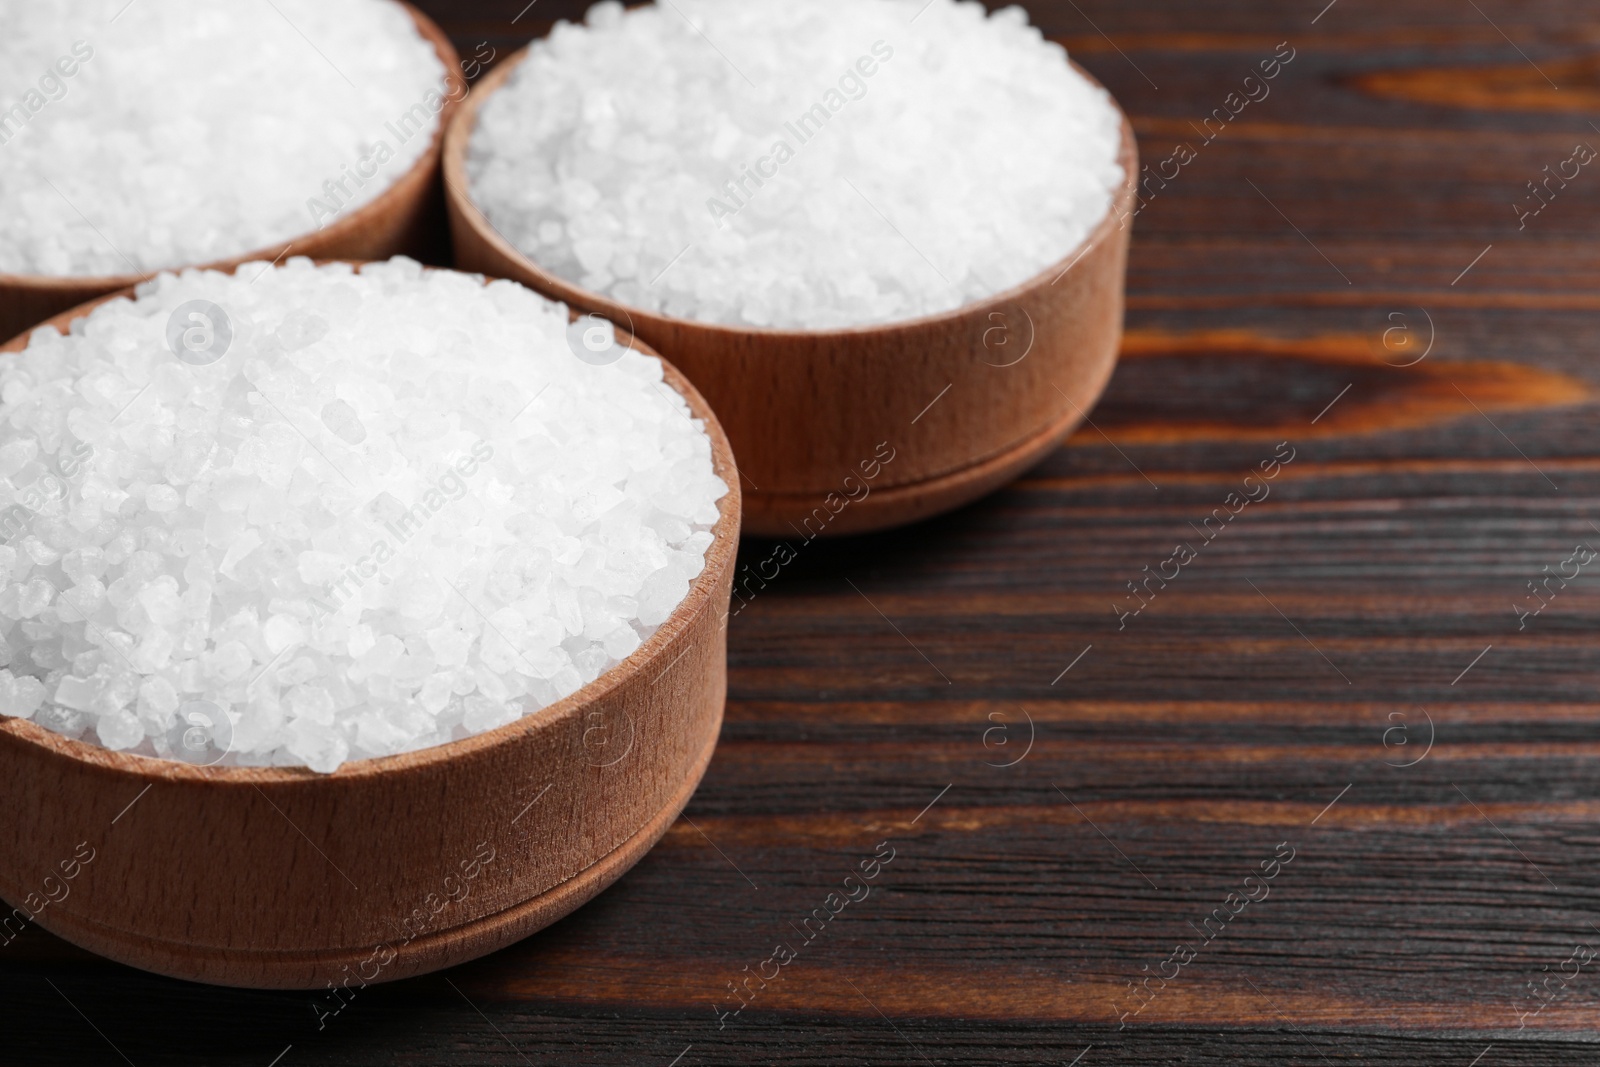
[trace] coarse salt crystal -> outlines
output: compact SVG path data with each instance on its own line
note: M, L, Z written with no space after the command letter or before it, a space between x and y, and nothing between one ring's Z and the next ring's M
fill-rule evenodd
M0 512L14 536L0 547L0 714L27 715L47 728L122 750L205 763L301 766L329 772L346 760L406 752L494 728L571 694L636 651L684 598L703 566L726 487L713 471L710 439L681 396L665 386L660 361L631 350L609 366L585 362L570 345L567 310L520 287L394 260L356 270L295 258L278 267L251 263L234 275L193 270L142 284L135 300L103 303L65 337L40 331L23 352L0 356L0 395L29 398L0 405L0 454L38 465L57 487L56 497ZM167 323L195 305L231 338L206 364L187 362ZM93 524L62 521L86 501L99 501ZM94 443L74 438L70 426L92 428Z
M951 0L682 0L628 10L611 0L591 8L584 25L559 23L481 108L466 157L472 197L492 226L543 268L627 306L708 322L757 327L814 329L899 321L949 310L1022 283L1069 256L1105 216L1125 176L1119 162L1123 119L1107 93L1089 81L1013 6L986 18L981 4Z
M274 0L270 3L215 3L210 0L85 0L63 3L0 0L0 268L0 272L49 276L127 274L236 257L310 233L368 202L401 177L428 150L448 88L439 56L402 6L389 0ZM73 433L91 442L117 410L78 413ZM284 348L307 343L319 327L309 318L284 324ZM1 477L9 459L0 452Z

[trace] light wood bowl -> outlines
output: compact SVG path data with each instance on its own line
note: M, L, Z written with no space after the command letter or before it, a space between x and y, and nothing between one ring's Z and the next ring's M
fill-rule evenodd
M1112 373L1121 340L1127 251L1138 178L1137 145L1125 115L1120 160L1127 177L1106 217L1082 244L1063 260L1019 286L948 312L879 326L810 331L731 327L680 319L620 304L542 269L497 232L470 198L465 156L479 110L528 54L526 48L504 60L476 86L447 131L443 161L448 215L458 268L514 279L569 305L604 316L667 354L703 392L724 423L745 479L745 532L781 538L853 534L905 524L963 505L1010 481L1056 447L1095 404ZM893 450L894 459L867 479L882 444Z
M471 738L399 756L348 762L331 775L286 768L204 767L111 751L49 731L30 720L0 717L0 898L75 945L134 967L190 980L240 987L321 989L390 981L460 964L526 937L578 908L622 875L662 836L694 793L719 735L726 690L726 627L740 519L738 476L727 439L702 396L668 363L665 376L707 426L716 472L729 484L704 569L666 623L626 660L573 695L511 724ZM65 332L71 322L118 292L53 317L47 324ZM468 878L468 867L492 850L493 858ZM0 351L19 351L27 340L18 336ZM18 933L0 923L0 942Z
M226 270L249 261L275 261L286 252L321 259L375 260L402 254L424 256L432 247L433 230L443 208L438 185L439 157L443 135L460 103L460 97L447 100L427 151L404 174L372 200L321 228L289 240L227 259L205 264L174 264L159 269L176 271L192 266ZM100 276L43 276L0 273L0 337L10 337L51 316L103 294L128 288L160 271ZM448 37L422 12L403 0L392 0L404 7L422 33L433 45L452 85L461 80L459 57Z

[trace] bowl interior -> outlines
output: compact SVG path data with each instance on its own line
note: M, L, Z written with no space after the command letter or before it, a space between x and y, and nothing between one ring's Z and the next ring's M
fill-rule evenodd
M301 767L196 766L177 761L111 750L53 732L30 720L0 717L0 728L69 758L149 778L258 784L314 778L343 780L395 773L518 740L534 724L543 724L576 717L584 707L622 683L628 676L647 670L676 635L704 610L726 610L713 601L719 578L732 568L738 547L741 506L738 470L726 435L704 398L674 366L643 342L619 330L618 339L641 353L661 359L667 383L687 401L694 417L701 420L711 441L713 469L728 487L728 493L718 501L719 518L712 528L713 544L707 549L705 566L691 584L688 593L663 624L629 656L569 696L496 729L451 742L396 755L348 761L326 776ZM89 300L40 324L67 333L72 323L107 301L134 296L130 287ZM0 346L0 354L19 352L26 347L31 330ZM364 261L320 261L349 263L360 270ZM575 320L579 313L569 308L569 317Z
M910 329L956 325L970 317L975 310L1004 305L1029 292L1053 283L1089 251L1129 224L1138 189L1137 143L1131 123L1115 98L1106 93L1121 120L1121 141L1117 159L1124 172L1123 183L1114 194L1105 215L1084 239L1059 260L1016 285L944 311L890 322L817 330L804 330L736 325L676 317L623 304L546 270L499 232L472 199L465 160L480 109L528 57L537 40L502 60L479 82L453 118L443 147L443 173L447 199L477 238L524 269L538 289L573 306L598 310L630 333L640 321L657 328L719 335L725 338L750 337L758 339L835 338L870 339ZM1096 88L1106 88L1076 61L1068 60L1074 70Z
M230 270L244 263L262 261L275 262L298 246L304 255L317 255L368 229L375 218L391 210L392 203L426 178L431 170L461 98L452 90L431 134L429 147L414 164L368 201L324 227L266 247L198 266L202 269ZM133 272L111 275L22 275L0 272L0 293L8 289L73 296L130 288L164 270L186 270L190 264L177 264L145 272ZM390 0L404 8L445 67L447 88L461 81L459 57L449 37L425 14L406 0Z

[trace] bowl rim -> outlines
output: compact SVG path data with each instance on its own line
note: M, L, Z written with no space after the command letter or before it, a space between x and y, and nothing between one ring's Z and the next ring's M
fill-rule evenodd
M312 241L339 241L364 231L371 220L391 207L403 187L422 180L441 153L443 142L456 110L471 92L452 99L451 79L467 85L461 73L461 61L450 39L426 14L407 0L388 0L407 11L424 39L432 45L445 70L446 103L438 115L427 150L405 171L399 174L370 200L321 228L303 233L256 250L200 264L182 263L158 267L148 271L105 275L70 274L61 275L14 274L0 271L0 292L9 289L46 293L129 288L164 272L177 272L188 269L229 270L249 262L278 261L297 245Z
M481 106L511 77L547 33L503 58L477 82L451 120L442 148L441 171L453 224L458 214L478 239L526 271L548 293L572 306L597 309L631 324L636 319L658 328L770 341L833 341L880 337L909 330L936 329L956 325L978 313L1025 298L1029 294L1055 284L1092 251L1133 221L1140 177L1137 142L1132 123L1118 101L1101 82L1069 56L1068 65L1093 86L1103 91L1122 124L1117 160L1124 170L1123 182L1114 193L1104 215L1083 239L1057 261L1013 286L935 313L885 322L813 330L729 324L673 316L628 305L585 288L542 267L498 231L470 195L470 181L466 173L466 156ZM627 12L651 5L628 5Z
M62 757L151 780L246 786L319 783L339 784L420 769L509 744L576 715L639 674L708 609L713 609L714 588L734 569L739 541L741 497L737 464L725 432L706 400L683 374L651 346L622 330L618 333L628 346L661 361L666 383L688 403L692 418L700 419L711 444L712 468L729 489L717 502L719 514L704 565L684 597L652 635L624 659L566 697L492 730L399 754L344 761L334 772L320 773L303 766L192 765L181 761L110 749L51 731L30 719L0 715L0 732L36 745ZM48 326L66 334L74 323L102 304L136 295L132 286L91 299L38 324L0 345L0 356L24 351L34 331ZM444 271L478 279L485 285L496 281L521 282L424 264L424 271ZM388 261L330 259L313 261L318 265L347 264L358 273L366 266ZM184 268L232 274L247 263L225 268ZM569 307L569 321L577 321L579 310ZM556 304L561 302L530 289L539 298Z

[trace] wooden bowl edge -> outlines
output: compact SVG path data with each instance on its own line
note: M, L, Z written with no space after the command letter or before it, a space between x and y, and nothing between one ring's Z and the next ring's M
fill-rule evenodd
M792 524L797 516L810 517L817 511L829 512L823 492L771 492L746 494L742 531L752 537L784 541L797 532L804 542L867 534L899 527L958 509L1007 484L1051 453L1085 419L1082 411L1068 410L1060 418L1014 445L951 472L918 481L887 486L847 505L809 538ZM1107 362L1100 389L1113 371L1115 360Z
M288 240L237 256L200 264L181 264L158 268L147 272L112 275L23 275L0 272L0 303L8 291L61 296L88 296L135 287L161 273L175 273L191 269L230 271L249 262L275 262L295 246L335 244L363 231L375 219L382 216L413 195L421 195L439 164L444 138L463 99L448 98L440 112L427 151L375 197L322 229L308 231ZM425 40L432 44L444 68L447 89L452 78L460 78L460 58L448 36L423 12L407 0L389 0L407 11Z
M528 56L537 39L506 57L481 79L456 112L445 135L441 163L452 236L458 263L465 257L471 269L478 269L477 260L486 250L510 269L505 275L573 307L595 311L617 321L646 323L651 329L754 338L807 338L826 343L846 338L868 337L982 317L992 308L1009 303L1056 282L1092 249L1123 228L1122 220L1132 218L1127 209L1136 201L1139 178L1137 137L1128 116L1114 96L1093 75L1069 58L1074 70L1106 94L1122 123L1118 159L1126 173L1106 212L1089 234L1057 261L1014 286L942 312L884 323L822 330L802 330L739 326L678 318L629 306L584 288L541 267L496 230L472 198L466 171L466 152L481 107L501 87ZM462 240L464 227L472 241Z
M28 719L0 716L0 730L64 758L93 765L144 781L198 781L221 787L253 788L399 773L417 766L443 761L502 744L514 744L530 728L551 725L576 716L584 706L619 687L629 676L642 673L710 604L722 574L732 572L740 534L742 499L737 465L724 430L702 395L672 363L644 342L624 333L621 338L661 361L667 383L683 397L711 440L713 469L728 487L728 493L717 502L719 517L712 529L714 540L706 555L706 562L684 598L651 637L625 659L571 695L492 731L407 753L350 761L324 776L306 768L192 766L183 762L115 751L55 733ZM49 326L67 334L71 323L105 302L134 295L131 287L94 298L58 314L0 346L0 355L22 350L34 330ZM359 271L368 261L328 260L349 263ZM424 270L454 270L425 266ZM496 279L478 275L487 283Z
M524 901L494 913L437 931L395 950L395 960L366 984L384 984L453 967L495 952L536 933L577 910L620 879L666 834L697 791L716 749L723 717L720 706L706 742L674 796L631 836L572 877ZM314 953L209 949L135 934L48 908L35 921L55 935L95 954L150 972L182 980L239 988L314 990L355 972L381 947L369 944Z

